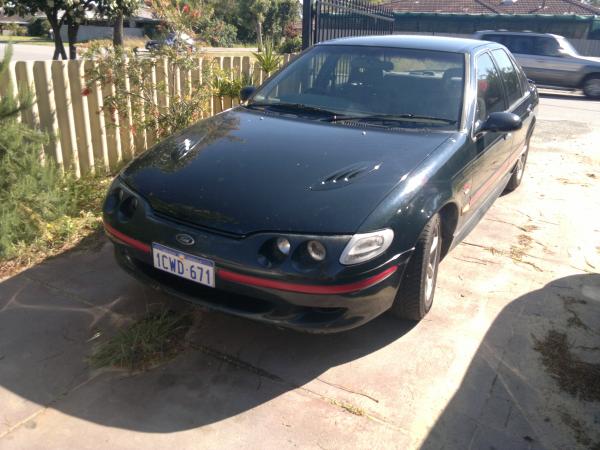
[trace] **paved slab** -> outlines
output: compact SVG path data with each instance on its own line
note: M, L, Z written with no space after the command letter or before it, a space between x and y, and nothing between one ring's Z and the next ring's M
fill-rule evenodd
M86 361L95 343L142 314L151 303L179 304L126 277L113 264L110 243L95 252L76 252L56 258L0 283L0 447L6 449L45 448L305 448L548 449L587 448L600 441L600 404L563 392L542 363L534 345L552 330L566 334L576 355L584 361L599 363L600 321L600 234L598 215L600 200L598 140L600 136L600 103L569 97L545 97L524 183L515 193L501 197L473 233L442 262L434 309L416 326L384 316L354 331L330 336L304 335L217 314L196 312L186 351L167 364L144 373L90 370Z

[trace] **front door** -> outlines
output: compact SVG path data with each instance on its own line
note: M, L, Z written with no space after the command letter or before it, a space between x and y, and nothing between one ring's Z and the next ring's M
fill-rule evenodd
M506 110L507 106L502 79L489 53L485 52L477 56L476 65L477 95L477 104L475 122L475 142L476 154L471 164L472 184L470 195L469 206L471 213L479 208L483 203L494 191L500 180L502 166L512 148L513 138L512 133L486 131L480 132L476 130L485 122L490 113Z

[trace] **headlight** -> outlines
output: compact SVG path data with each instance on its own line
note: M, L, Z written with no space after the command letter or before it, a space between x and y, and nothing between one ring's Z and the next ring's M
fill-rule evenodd
M394 233L392 229L385 229L379 231L354 235L346 246L340 258L340 263L344 265L349 265L361 263L372 259L386 251L393 241Z

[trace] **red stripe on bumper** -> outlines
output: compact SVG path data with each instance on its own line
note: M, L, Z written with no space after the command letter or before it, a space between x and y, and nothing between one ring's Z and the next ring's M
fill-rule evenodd
M352 283L326 286L324 285L308 285L261 278L237 273L223 269L219 269L217 273L219 277L225 280L237 283L253 286L280 290L301 293L322 295L341 294L351 293L365 289L383 281L396 272L398 266L392 266L380 273L362 280Z
M148 253L152 253L151 246L142 242L132 238L120 232L105 222L103 223L106 233L115 239L121 242L139 250Z

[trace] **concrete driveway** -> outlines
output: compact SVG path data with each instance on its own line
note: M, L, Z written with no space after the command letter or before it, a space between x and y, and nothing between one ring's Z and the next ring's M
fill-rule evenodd
M117 370L91 371L86 361L99 334L101 339L140 316L154 302L179 305L120 273L112 259L112 247L107 243L95 251L73 252L46 262L0 283L0 447L4 449L35 448L250 448L273 449L294 448L559 449L596 448L600 442L600 401L593 375L600 367L600 153L600 104L573 96L545 96L523 185L515 192L500 198L472 234L442 262L434 306L427 318L416 325L384 316L358 329L337 335L317 336L299 334L214 313L197 312L186 350L169 363L136 375ZM551 346L555 359L543 351L547 336L563 336L566 348Z

